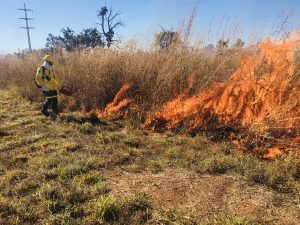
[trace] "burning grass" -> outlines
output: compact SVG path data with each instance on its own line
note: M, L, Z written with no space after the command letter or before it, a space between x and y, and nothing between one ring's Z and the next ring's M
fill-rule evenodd
M125 83L121 88L115 96L112 102L107 105L104 110L98 109L94 110L89 113L90 115L94 115L99 118L111 117L120 118L124 116L129 110L133 110L134 108L138 107L137 105L133 106L135 100L133 97L129 97L131 94L131 96L135 94L136 95L137 90L134 90L133 84L131 83Z
M62 98L63 107L75 110L85 110L91 118L100 119L109 117L116 119L125 118L132 127L140 127L156 131L172 130L177 131L186 131L192 134L204 132L216 140L221 141L225 140L230 141L242 150L252 152L262 158L271 158L286 152L299 150L300 105L299 100L299 35L295 33L289 39L275 42L269 39L257 45L246 48L223 48L211 53L203 50L192 50L180 45L173 46L168 51L140 50L127 49L121 50L93 49L85 51L68 53L64 52L56 55L56 72L60 75L67 85L71 86L75 93L72 98ZM35 88L33 82L29 82L34 75L36 67L40 64L41 53L37 52L29 55L8 56L1 59L0 65L1 69L0 76L3 81L2 86L17 86L17 91L22 95L32 100L41 99L39 90Z
M163 105L162 109L144 123L144 127L154 130L165 129L171 129L175 130L183 127L191 131L204 130L213 131L219 134L223 127L227 132L227 139L232 138L238 147L257 152L262 152L263 157L273 157L286 151L291 150L299 149L300 121L300 107L299 102L300 96L299 92L300 82L298 75L297 61L294 60L298 50L300 37L294 35L293 37L281 43L275 43L270 40L265 41L257 46L258 52L255 56L242 56L240 66L232 76L229 81L222 82L211 86L207 91L202 91L195 95L189 95L190 87L177 97ZM252 139L246 140L249 136L248 134L244 139L237 140L236 136L238 128L246 128L251 129L253 134L269 135L272 142L267 142L269 146L262 144L252 147L246 147ZM254 141L261 143L263 138L257 137ZM268 141L266 136L264 141Z
M56 121L50 121L33 112L39 108L21 99L20 95L34 101L41 101L42 97L33 80L37 66L41 64L42 52L0 58L0 87L11 91L0 91L0 119L5 122L0 127L0 223L45 224L121 224L142 224L163 223L194 224L198 221L205 224L259 224L263 223L296 224L299 219L300 172L299 163L299 67L298 34L282 42L265 41L255 46L244 48L227 47L211 52L200 49L190 49L187 44L173 46L165 51L129 49L92 49L84 51L60 52L55 55L55 70L59 77L75 91L72 98L60 98L61 105L66 109L85 112L89 117L75 117L72 113L63 115ZM141 127L156 131L165 131L161 134L136 129ZM261 160L247 152L253 153L261 158L273 158L273 160ZM171 130L182 134L175 134L165 130ZM238 148L248 153L243 154Z

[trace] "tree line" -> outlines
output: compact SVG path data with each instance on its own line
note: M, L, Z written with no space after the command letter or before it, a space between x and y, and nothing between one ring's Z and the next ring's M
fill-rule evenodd
M103 47L105 46L110 47L114 44L119 42L119 40L115 38L115 31L118 27L123 26L123 22L117 19L121 12L115 12L112 8L108 9L105 5L98 11L97 16L100 21L99 25L101 26L101 32L96 28L83 29L83 31L76 35L74 31L69 27L61 29L61 35L55 36L52 34L48 34L46 41L46 48L50 50L60 49L64 49L68 51L72 51L76 49L80 49L79 50L91 47L92 48L99 46Z
M121 42L115 36L115 30L119 27L124 26L123 22L119 20L120 12L118 11L114 11L112 7L108 9L105 5L98 10L97 16L100 22L98 23L100 26L100 31L96 28L92 28L84 29L79 33L75 35L75 31L68 27L60 29L62 35L55 36L52 34L48 34L46 41L46 48L51 51L63 49L67 51L82 50L88 48L94 48L98 46L102 47L106 47L110 48L112 45L116 45ZM169 49L172 45L181 44L180 34L178 32L162 28L162 30L155 35L154 44L161 50L165 50ZM213 43L208 45L203 49L209 52L221 52L231 47L236 48L240 48L244 47L245 43L241 39L237 39L235 43L231 46L229 46L229 40L220 39L214 47Z

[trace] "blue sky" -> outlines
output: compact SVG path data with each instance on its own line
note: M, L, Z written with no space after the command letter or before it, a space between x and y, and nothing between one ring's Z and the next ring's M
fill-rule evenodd
M189 16L197 0L86 0L0 0L1 4L0 13L0 26L1 30L0 39L0 51L3 53L9 53L28 48L26 30L18 28L24 25L25 21L16 19L23 16L23 12L16 9L22 7L24 2L34 10L33 15L30 11L28 16L36 18L31 24L37 28L31 31L32 47L37 48L44 47L48 33L58 35L61 28L68 26L79 33L83 28L97 27L97 10L104 5L111 6L122 13L120 17L126 25L115 32L120 35L123 41L133 36L137 39L145 46L149 44L154 33L161 26L167 29L172 28L175 30L183 19ZM235 38L241 36L244 40L249 41L260 39L273 34L283 12L287 14L291 12L289 27L294 29L298 29L300 25L300 15L298 12L300 8L300 0L200 0L195 21L194 32L195 38L204 37L207 42L214 42L223 34L227 36L236 32ZM235 25L239 28L234 32Z

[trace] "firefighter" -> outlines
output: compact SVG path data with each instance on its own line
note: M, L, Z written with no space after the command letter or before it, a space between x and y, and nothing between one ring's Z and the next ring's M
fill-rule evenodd
M55 117L56 116L58 115L58 105L57 92L59 89L61 85L60 81L54 73L52 68L53 64L53 56L51 55L46 55L43 59L44 61L42 65L37 69L36 78L35 80L37 85L41 88L46 99L43 105L41 110L42 114L48 118L49 114L48 110L50 106Z

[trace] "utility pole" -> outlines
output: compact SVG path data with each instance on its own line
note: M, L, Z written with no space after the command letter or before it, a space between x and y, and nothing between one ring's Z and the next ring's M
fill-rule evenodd
M18 18L24 20L25 20L26 23L26 27L21 27L19 28L26 29L27 31L28 43L29 47L29 51L32 52L31 43L30 37L30 33L29 31L30 29L34 29L34 27L29 27L28 22L29 20L33 20L33 18L28 18L27 13L28 11L32 11L30 12L34 11L32 9L28 9L27 10L26 5L24 2L24 8L20 8L17 10L21 10L24 11L25 15L25 18Z

